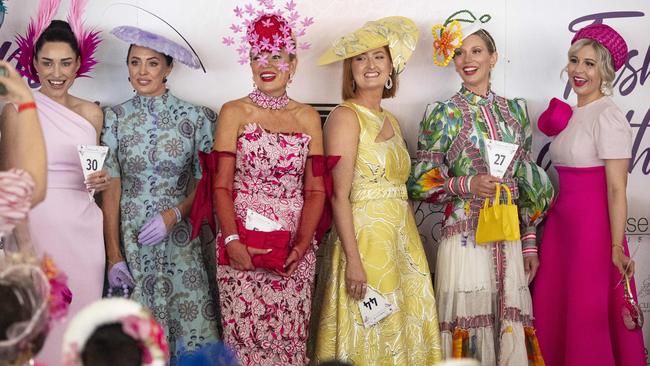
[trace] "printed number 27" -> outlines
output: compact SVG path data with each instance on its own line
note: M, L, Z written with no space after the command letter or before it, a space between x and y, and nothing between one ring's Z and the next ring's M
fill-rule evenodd
M499 154L495 154L496 158L495 163L495 165L499 165L499 166L503 165L505 159L505 155Z
M86 170L93 170L93 171L97 170L98 166L98 161L95 159L86 159L86 161L87 165Z

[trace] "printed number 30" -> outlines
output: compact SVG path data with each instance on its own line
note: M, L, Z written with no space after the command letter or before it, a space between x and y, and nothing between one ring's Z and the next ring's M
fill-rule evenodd
M499 154L495 154L496 159L495 161L495 165L499 165L499 166L503 165L505 159L505 155Z
M87 165L86 170L97 170L98 166L98 161L95 159L86 159L86 161Z

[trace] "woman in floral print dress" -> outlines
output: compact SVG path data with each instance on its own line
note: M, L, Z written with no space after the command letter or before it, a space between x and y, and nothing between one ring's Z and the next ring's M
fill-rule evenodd
M456 70L464 81L460 91L447 101L434 103L428 106L420 128L416 161L408 187L411 198L446 205L441 240L437 256L435 287L444 357L469 357L479 359L483 365L526 365L538 355L528 354L526 342L536 340L532 326L533 315L528 282L533 277L538 266L535 229L553 196L553 189L545 172L530 159L532 134L524 99L505 99L490 90L489 74L497 59L494 41L487 31L480 29L465 38L453 57ZM498 181L508 186L518 206L521 226L521 240L477 244L474 239L479 213L485 197L494 197ZM513 161L502 179L489 175L485 140L489 138L519 145Z
M150 40L157 36L142 30L129 27L112 31L122 39L132 42L127 59L131 84L138 94L125 102L105 110L105 122L101 142L110 149L105 164L113 179L103 198L102 208L104 212L106 242L109 264L109 284L113 287L134 285L130 298L148 307L165 330L170 350L171 364L175 366L178 356L218 341L216 302L209 292L208 277L199 239L190 240L191 227L187 217L194 194L188 194L188 186L192 180L202 177L197 155L199 151L210 151L212 144L212 132L216 114L210 109L184 101L171 94L164 84L170 72L173 60L187 63L180 53L176 59L145 46L157 46L124 35L144 34L143 40ZM119 247L123 246L124 258Z
M306 351L316 259L314 234L322 212L325 198L324 183L317 166L322 166L323 147L320 117L313 108L290 99L285 91L297 64L294 42L288 29L288 22L279 15L263 14L251 23L248 36L257 35L254 39L267 39L272 33L277 41L271 48L253 41L250 62L255 88L248 96L228 102L222 107L215 135L215 152L217 164L214 186L214 203L220 227L217 237L219 264L217 272L224 342L234 349L241 365L304 365L309 362ZM251 224L250 214L261 216L279 226L273 230L291 234L284 243L288 254L283 256L263 248L253 248L244 235ZM276 255L281 257L280 267L270 269L259 263Z

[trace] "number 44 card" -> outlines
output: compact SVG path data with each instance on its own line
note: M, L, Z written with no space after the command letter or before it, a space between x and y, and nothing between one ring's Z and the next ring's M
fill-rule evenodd
M108 147L104 146L90 145L77 145L80 160L85 180L89 175L98 171L102 169L108 151ZM94 194L94 189L89 194L92 201Z
M488 155L489 171L492 176L499 178L503 178L519 147L519 145L496 140L488 139L485 140L487 153Z
M363 300L359 301L358 304L362 319L365 327L367 328L372 326L391 314L398 310L397 306L386 301L386 298L379 293L372 287L368 286L366 290L366 294Z

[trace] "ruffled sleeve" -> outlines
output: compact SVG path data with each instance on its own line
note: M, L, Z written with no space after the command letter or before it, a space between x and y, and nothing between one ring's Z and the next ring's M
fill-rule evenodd
M118 118L116 112L111 108L104 108L104 123L101 136L101 145L106 146L109 148L105 161L104 166L107 170L110 176L119 178L121 175L121 170L118 159L119 151L118 124Z
M613 106L604 110L600 115L597 121L594 125L594 136L598 158L603 160L610 159L627 159L631 158L631 153L633 141L633 133L629 124L620 110L617 107Z
M521 124L523 140L517 163L513 176L518 186L519 192L518 207L520 219L522 248L524 256L537 254L536 231L537 225L543 220L553 198L554 190L546 172L531 159L532 132L525 99L508 100L509 107Z
M469 196L471 176L451 176L449 166L450 162L446 161L445 156L455 138L459 133L462 126L462 118L461 111L452 103L438 103L428 105L420 125L416 161L412 169L412 174L407 184L410 197L417 200L424 200L434 203L442 203L451 199L455 196Z

